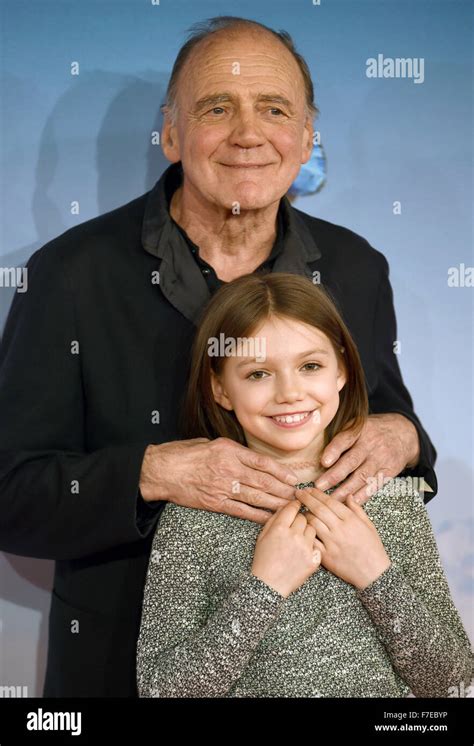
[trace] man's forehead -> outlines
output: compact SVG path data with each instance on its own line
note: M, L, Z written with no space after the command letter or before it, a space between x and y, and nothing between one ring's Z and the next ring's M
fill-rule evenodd
M221 95L223 100L236 100L240 98L267 99L280 97L282 104L296 103L297 99L305 94L303 80L299 80L297 71L295 80L295 70L283 63L281 59L275 59L275 65L265 62L259 54L260 64L231 55L226 54L220 59L211 58L208 63L202 64L197 60L191 64L183 81L188 95L196 102L215 96Z
M240 66L241 74L252 74L257 75L267 71L271 71L282 76L294 76L295 69L299 68L296 61L284 44L266 34L248 35L243 34L236 37L228 37L217 35L196 46L189 59L190 65L187 72L214 74L222 73L229 74L235 71L236 63Z

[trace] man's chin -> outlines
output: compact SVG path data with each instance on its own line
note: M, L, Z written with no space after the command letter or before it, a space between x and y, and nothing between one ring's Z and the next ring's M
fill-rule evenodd
M225 195L224 200L222 193L219 197L219 201L226 209L231 210L237 215L245 211L264 209L280 200L283 195L279 196L274 194L270 195L262 194L262 189L257 189L253 186L239 185L240 186L231 192L233 194Z

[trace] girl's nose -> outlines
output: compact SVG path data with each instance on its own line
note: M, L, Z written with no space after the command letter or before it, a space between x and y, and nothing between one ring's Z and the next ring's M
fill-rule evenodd
M278 381L277 380L275 397L278 402L292 402L304 399L305 394L302 389L297 380L291 377L286 377Z

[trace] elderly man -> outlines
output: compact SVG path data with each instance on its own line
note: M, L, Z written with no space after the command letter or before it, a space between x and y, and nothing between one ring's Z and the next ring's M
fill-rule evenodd
M29 260L29 293L15 296L5 329L0 366L0 485L2 501L1 549L18 554L57 560L50 614L46 696L136 696L135 655L143 589L153 531L165 501L236 515L262 523L293 495L298 474L286 465L225 439L180 441L177 423L195 325L203 305L219 285L249 272L288 271L319 279L337 301L359 347L366 375L372 416L358 439L350 432L338 435L324 452L323 466L330 466L317 486L340 485L336 494L342 500L350 491L366 499L366 488L410 468L436 491L433 447L415 415L392 348L397 335L386 259L362 238L345 229L294 210L285 195L312 149L315 108L309 70L287 36L250 21L221 17L199 25L179 53L170 78L162 137L163 150L171 164L151 191L119 209L71 229L36 252ZM233 494L234 481L240 482L240 493Z

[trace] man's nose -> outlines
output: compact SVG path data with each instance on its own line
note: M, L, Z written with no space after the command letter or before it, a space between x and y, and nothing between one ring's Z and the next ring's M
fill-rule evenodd
M252 112L241 112L236 115L234 125L230 137L231 144L244 148L256 147L265 143L266 139L263 134L257 114Z

